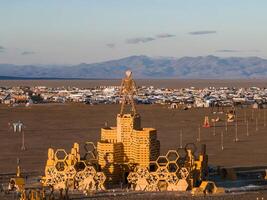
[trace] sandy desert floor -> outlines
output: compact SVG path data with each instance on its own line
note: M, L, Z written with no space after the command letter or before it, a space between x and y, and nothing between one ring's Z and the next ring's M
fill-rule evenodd
M245 88L254 86L259 87L267 87L267 79L235 79L227 80L205 79L196 80L184 79L173 79L163 80L153 79L147 80L141 79L137 79L136 82L138 86L154 86L158 88L166 87L167 88L183 88L192 86L197 88L210 87L245 87ZM94 87L99 86L119 86L121 82L118 78L117 80L0 80L0 86L44 86L51 87L72 86L86 88Z
M119 105L97 105L73 104L48 104L44 105L34 105L30 107L11 107L0 105L0 173L15 172L16 166L16 157L20 158L23 171L37 171L40 175L43 173L49 147L58 148L64 148L69 151L73 143L77 142L81 144L81 148L86 141L91 141L96 142L100 136L100 129L107 122L109 126L115 126L116 115L119 111ZM238 142L234 142L235 134L235 123L228 125L228 130L225 129L225 114L212 114L212 109L171 110L168 106L154 105L137 105L137 110L141 114L143 127L153 127L157 129L158 133L158 138L161 144L161 153L164 154L169 149L176 149L180 144L180 134L182 130L182 145L191 142L195 142L199 148L202 143L207 144L207 152L209 156L209 163L212 165L229 166L263 166L267 165L267 130L264 124L264 110L241 109L237 110L238 118ZM26 125L24 130L25 134L26 151L20 151L22 134L12 132L8 124L20 120ZM199 134L199 126L203 124L204 116L208 115L211 118L221 117L222 121L215 124L215 128L201 128L200 133L201 142L196 142ZM247 127L245 121L245 114L249 120L249 136L247 136ZM221 136L222 132L224 136L224 151L221 150ZM258 131L256 131L256 120L258 125Z

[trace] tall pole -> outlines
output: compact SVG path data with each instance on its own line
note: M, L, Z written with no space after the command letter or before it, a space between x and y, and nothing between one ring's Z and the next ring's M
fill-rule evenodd
M256 133L258 130L258 118L256 118L255 123L256 128L255 126Z
M254 109L252 107L252 121L254 117Z
M180 130L180 148L184 147L183 146L182 141L182 130Z
M246 110L245 108L244 115L244 121L246 122L247 119Z
M13 130L14 132L18 132L21 133L22 138L21 145L21 149L22 151L26 150L25 143L25 138L24 127L25 127L23 123L20 121L13 123Z
M21 159L17 158L17 169L16 176L19 177L20 177L20 160Z
M237 128L238 128L237 120L236 119L235 128L235 140L233 141L238 142L239 141L238 136L238 132Z
M264 127L266 127L266 113L264 108Z
M24 150L22 151L26 150L25 143L25 135L23 130L22 133L22 143L21 150Z
M216 136L216 129L215 131L216 127L215 125L216 125L215 121L214 120L213 125L213 136Z
M201 129L199 124L198 131L198 136L197 141L200 142L201 140Z
M224 150L224 144L223 131L221 133L221 150Z
M247 119L246 124L246 131L248 137L249 135L249 123Z
M225 123L225 131L228 132L228 123L226 118Z

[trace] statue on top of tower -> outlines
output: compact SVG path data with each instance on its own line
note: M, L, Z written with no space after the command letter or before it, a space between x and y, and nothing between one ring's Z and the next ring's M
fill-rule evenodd
M134 102L133 95L136 94L137 90L136 89L136 85L133 79L132 78L132 72L129 70L128 69L125 73L126 75L124 79L122 79L120 90L120 97L122 97L121 107L120 114L121 115L123 114L124 108L127 103L131 104L132 108L133 115L137 114L136 113L135 103Z

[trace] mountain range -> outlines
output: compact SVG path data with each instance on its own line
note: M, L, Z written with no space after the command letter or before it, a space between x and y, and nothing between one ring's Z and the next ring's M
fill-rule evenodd
M85 79L114 79L121 78L126 70L128 69L132 70L135 78L144 79L173 79L177 78L182 79L227 79L260 78L267 78L267 60L259 57L229 57L225 58L213 56L185 57L179 58L159 57L155 58L142 55L138 56L132 56L120 59L91 64L83 63L77 65L67 66L54 66L24 65L0 64L0 79L10 79L6 77L19 77L23 79L28 78L32 78L43 79L47 78L66 79L70 78Z

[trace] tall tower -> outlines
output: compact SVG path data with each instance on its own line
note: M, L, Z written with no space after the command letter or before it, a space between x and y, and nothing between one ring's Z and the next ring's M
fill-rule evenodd
M120 112L117 116L117 126L104 128L101 129L101 139L97 146L99 163L107 175L109 181L114 182L120 181L124 174L129 172L130 165L139 165L143 167L149 167L150 161L155 160L159 156L160 146L159 142L157 139L157 133L155 128L141 128L141 118L136 109L133 96L136 94L136 86L134 81L132 78L132 71L126 71L126 75L121 84L120 94L121 100L121 107ZM126 114L126 108L129 103L131 108Z

